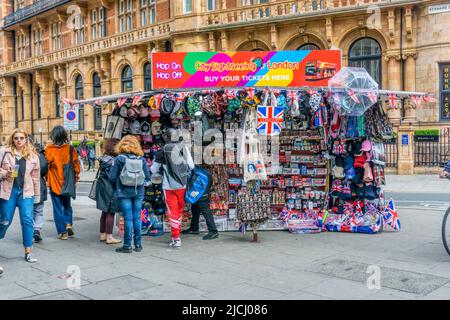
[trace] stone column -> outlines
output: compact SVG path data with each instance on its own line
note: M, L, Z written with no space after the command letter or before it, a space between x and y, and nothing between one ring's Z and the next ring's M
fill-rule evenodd
M213 51L215 51L215 44L216 46L215 41L214 32L209 32L208 35L208 46L209 46L208 50L212 52Z
M400 60L400 55L386 55L384 60L388 61L388 89L393 90L400 90L401 83ZM399 125L401 116L400 105L400 101L398 101L395 109L388 108L388 114L391 121L394 125Z
M228 51L228 39L226 31L222 31L221 34L221 49L223 52Z
M415 91L416 89L415 80L416 82L415 64L417 56L417 53L409 53L403 56L406 61L405 66L405 91ZM412 123L417 123L416 108L415 104L407 100L405 103L406 112L405 115L405 122Z
M0 90L2 95L0 101L0 110L2 119L0 132L2 136L1 141L2 143L6 143L6 141L10 133L16 128L15 121L15 112L14 97L13 78L8 77L0 79Z

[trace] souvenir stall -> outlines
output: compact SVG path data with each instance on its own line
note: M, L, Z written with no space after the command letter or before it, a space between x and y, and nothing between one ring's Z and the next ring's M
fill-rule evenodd
M381 188L385 183L383 139L392 139L393 131L382 105L386 98L393 107L397 98L430 101L427 94L381 91L364 69L346 68L340 69L340 51L319 51L262 53L248 52L239 53L236 65L231 62L220 65L220 60L232 53L201 53L201 64L188 53L153 54L153 91L112 96L82 101L91 104L114 103L114 110L107 120L104 138L119 138L130 133L140 139L149 166L154 155L163 145L162 130L171 127L191 133L184 142L192 144L193 157L195 162L200 148L200 161L212 173L211 208L219 231L253 230L253 241L258 241L257 230L287 230L297 233L313 233L328 231L375 233L381 231L385 221L398 231L401 225L392 202L387 206ZM160 179L154 177L151 184L146 190L142 215L143 226L150 235L161 235L169 226L165 211ZM328 70L311 70L306 68L307 60L325 59L336 68ZM253 79L265 69L270 78ZM202 133L200 145L194 141L200 128ZM189 211L188 205L182 222L188 223ZM291 76L290 83L284 80L282 71ZM206 231L206 225L201 217L200 229ZM219 80L222 71L231 78ZM237 138L229 139L230 132L237 132ZM245 78L250 73L254 76Z

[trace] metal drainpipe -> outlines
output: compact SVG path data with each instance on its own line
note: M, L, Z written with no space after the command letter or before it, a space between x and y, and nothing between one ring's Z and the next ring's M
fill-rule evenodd
M403 56L403 7L401 7L400 10L400 56L401 86L401 91L404 91L405 85L405 72ZM401 100L401 123L405 115L405 99L404 96Z
M13 77L13 87L14 103L15 123L15 127L18 128L18 105L17 88L17 78L15 77Z
M34 118L33 101L33 77L32 73L29 74L30 86L30 109L31 127L31 134L33 137L34 140Z

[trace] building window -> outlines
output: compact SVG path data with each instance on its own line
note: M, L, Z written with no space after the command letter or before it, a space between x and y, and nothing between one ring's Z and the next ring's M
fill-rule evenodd
M92 40L96 40L97 38L97 9L93 9L91 12L91 26L92 36Z
M33 33L34 52L34 54L35 56L42 55L43 45L43 33L42 29L37 30L36 28Z
M349 52L349 56L348 63L350 67L361 67L366 69L371 76L379 85L381 87L382 72L381 57L382 53L381 48L378 42L371 38L362 38L353 43L350 48Z
M18 52L18 56L19 60L23 60L27 58L27 39L26 35L22 34L20 35L18 35L17 42Z
M120 0L119 3L119 12L118 16L119 20L119 24L120 32L123 32L128 31L132 29L132 0Z
M79 129L80 131L85 129L84 118L84 104L80 104L79 109Z
M183 13L191 13L192 11L192 0L183 0Z
M77 75L76 79L75 80L75 98L76 100L80 100L83 99L84 94L83 93L83 80L81 75Z
M132 0L126 0L126 21L127 31L131 30L132 28Z
M440 70L440 85L439 89L440 99L440 108L441 120L450 121L450 63L446 63L444 64L440 64L439 68Z
M148 25L149 24L154 24L156 21L156 17L155 0L141 0L141 26L143 27Z
M40 119L42 118L42 114L41 99L41 91L39 87L36 90L37 106L37 115L38 119Z
M172 49L172 45L170 41L166 41L164 45L165 49L165 52L170 52L174 51Z
M122 92L129 92L133 90L133 86L132 71L131 67L128 65L126 65L123 69L122 71L121 78Z
M79 45L84 44L85 40L85 27L84 22L85 24L85 18L84 16L80 16L78 20L78 24L76 26L74 30L75 36L75 45Z
M319 46L316 45L312 43L308 43L304 44L298 47L297 50L320 50Z
M57 118L61 117L60 102L60 87L57 83L55 86L55 114L56 118Z
M152 72L151 68L151 64L152 63L148 62L144 64L144 85L144 90L146 91L150 91L152 88L152 83L151 72Z
M94 130L102 130L102 107L100 106L94 106Z
M216 10L215 5L215 0L207 0L207 9L208 11L212 11Z
M54 23L52 26L52 46L53 50L58 50L62 49L62 39L61 26L61 22L57 22L59 23Z
M93 95L94 97L98 97L101 96L101 82L99 77L97 73L94 73L93 76Z

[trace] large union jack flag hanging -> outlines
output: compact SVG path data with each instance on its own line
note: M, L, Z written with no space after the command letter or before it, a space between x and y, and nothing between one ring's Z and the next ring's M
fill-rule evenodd
M395 208L395 206L393 200L391 199L385 209L383 213L385 223L392 227L395 231L400 231L401 227L400 221L398 216L398 212Z
M282 128L284 108L283 107L269 106L257 106L257 119L258 123L257 128L258 133L262 135L267 135L271 136L280 134Z

